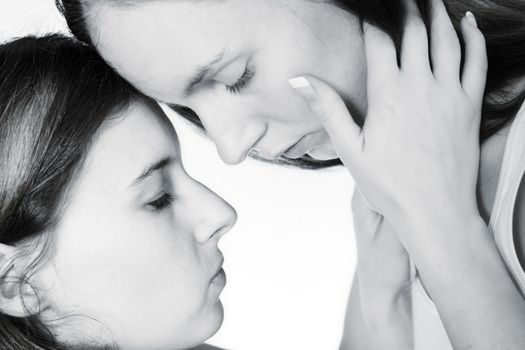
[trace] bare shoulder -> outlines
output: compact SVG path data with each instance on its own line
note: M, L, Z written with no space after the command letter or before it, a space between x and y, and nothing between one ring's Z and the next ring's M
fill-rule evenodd
M516 252L520 261L522 267L525 271L525 177L523 177L520 186L515 203L513 225L513 232Z
M227 350L225 349L224 349L216 347L206 344L203 344L195 348L189 350Z

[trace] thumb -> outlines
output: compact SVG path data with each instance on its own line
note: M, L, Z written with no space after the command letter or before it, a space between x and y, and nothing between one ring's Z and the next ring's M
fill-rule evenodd
M355 122L342 99L334 89L324 82L311 76L299 76L289 80L290 85L305 101L326 130L338 155L345 164L352 163L354 156L358 154L361 149L362 142L361 129Z

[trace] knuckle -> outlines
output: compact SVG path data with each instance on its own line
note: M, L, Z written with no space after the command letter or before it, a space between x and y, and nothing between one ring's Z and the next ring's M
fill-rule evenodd
M436 49L440 51L444 50L448 53L445 57L450 57L449 55L450 53L459 55L461 52L461 48L458 37L454 34L450 33L445 33L432 37L431 39L434 43Z
M404 30L405 34L418 33L426 33L426 28L424 24L421 20L421 19L414 17L407 19Z

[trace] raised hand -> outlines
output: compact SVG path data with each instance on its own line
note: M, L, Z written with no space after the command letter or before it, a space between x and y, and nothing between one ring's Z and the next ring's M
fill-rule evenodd
M466 217L479 216L475 195L479 161L479 129L487 66L487 58L484 39L472 14L468 14L461 22L461 29L465 44L464 68L460 76L461 50L459 40L441 0L432 0L432 14L430 56L426 28L420 17L415 1L407 0L408 17L403 39L400 67L397 63L395 45L387 34L370 25L365 25L364 41L366 46L368 109L364 126L360 128L354 121L341 98L330 86L315 77L307 76L291 79L290 83L309 105L325 127L339 156L351 173L365 198L376 211L382 214L400 231L400 221L409 216L423 217L430 224L436 220L447 220L449 212Z
M403 40L400 67L397 63L394 45L386 34L371 26L365 28L365 38L368 69L368 111L363 128L359 128L335 91L325 83L313 77L294 78L289 82L305 100L324 125L340 157L353 176L366 201L391 224L414 263L438 311L454 349L525 349L525 304L523 297L511 278L485 223L479 215L476 200L476 186L479 163L479 129L487 68L487 57L484 38L470 13L461 21L461 30L465 45L464 67L460 69L461 56L459 41L441 0L432 0L432 13L430 55L426 30L413 0L406 0L409 13Z

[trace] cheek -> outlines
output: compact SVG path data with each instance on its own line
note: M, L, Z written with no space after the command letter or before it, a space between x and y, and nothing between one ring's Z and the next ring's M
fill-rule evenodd
M260 105L260 109L265 109L265 113L268 117L276 122L283 124L283 126L313 128L320 124L316 120L308 107L304 102L291 88L288 83L288 78L278 81L271 81L267 80L261 82L262 89L264 89L265 93Z
M254 63L257 69L253 87L246 92L246 103L245 108L258 104L260 110L263 110L268 117L282 123L304 124L309 127L313 127L316 123L308 107L297 93L293 91L288 82L290 78L294 77L300 74L308 73L307 66L303 67L303 61L298 66L298 59L292 55L292 57L279 55L269 51L269 49L261 53L254 59ZM258 101L249 101L252 95L256 97Z
M111 329L127 338L137 334L148 334L163 337L167 334L175 334L173 329L180 329L201 311L202 306L205 302L207 283L193 242L178 232L168 220L148 220L151 214L121 215L107 212L88 222L77 220L74 225L61 228L68 232L58 237L57 252L54 263L57 272L59 293L63 295L65 304L109 325ZM143 322L147 319L160 320L154 323Z

